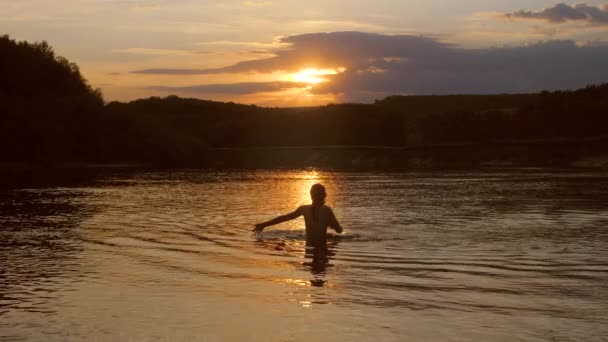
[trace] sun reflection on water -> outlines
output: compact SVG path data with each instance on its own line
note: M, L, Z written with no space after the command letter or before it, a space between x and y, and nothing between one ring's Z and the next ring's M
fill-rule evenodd
M299 187L298 192L300 195L300 204L309 204L311 200L310 197L310 189L314 184L319 183L320 178L320 174L317 170L313 169L311 170L305 171L302 177L302 181L299 182Z
M318 305L331 304L331 300L327 296L327 291L335 291L336 285L328 279L327 268L333 266L330 262L326 263L316 263L311 260L313 254L305 246L304 220L299 218L267 232L257 240L257 244L269 251L274 255L289 258L282 263L282 267L275 264L271 266L280 268L292 274L282 277L272 276L266 279L275 284L281 284L284 288L289 301L304 309L313 309ZM327 187L330 194L335 196L336 190L335 185L330 174L316 169L312 168L293 172L289 177L290 182L288 187L276 189L271 198L282 198L282 202L276 202L283 208L281 213L291 211L299 206L311 204L310 189L315 183L321 183ZM330 247L333 251L336 245L333 240Z

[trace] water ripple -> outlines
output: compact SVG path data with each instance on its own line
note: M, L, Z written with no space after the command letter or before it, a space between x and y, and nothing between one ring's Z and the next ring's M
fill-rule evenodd
M313 323L324 329L323 340L362 339L359 329L383 339L400 340L405 336L426 336L433 339L511 340L513 330L523 340L597 340L608 335L608 230L608 174L535 171L365 174L310 171L208 172L192 171L104 175L84 186L55 186L39 189L13 189L0 192L0 318L0 340L36 339L44 334L58 338L140 339L176 337L166 327L181 326L182 338L211 335L247 337L234 330L230 316L247 326L264 327L261 339L278 339L273 321L299 329ZM315 182L323 182L328 188L330 202L346 229L345 235L329 236L330 262L320 265L307 260L303 222L295 221L270 229L258 238L249 233L253 223L290 211L308 201L308 188ZM123 323L136 314L136 324Z

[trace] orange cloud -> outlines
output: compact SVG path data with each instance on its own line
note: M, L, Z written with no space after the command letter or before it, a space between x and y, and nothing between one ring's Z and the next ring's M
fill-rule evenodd
M550 41L520 46L474 49L468 49L445 43L433 38L409 35L387 35L357 32L336 32L332 33L313 33L280 38L280 44L289 44L275 50L273 56L244 61L218 68L206 69L179 69L163 68L137 70L136 74L185 76L198 75L232 74L236 77L256 73L262 75L274 75L284 81L301 81L299 94L307 96L339 96L340 100L362 102L396 94L514 93L553 89L576 88L592 83L601 83L608 80L608 44L578 45L572 41ZM284 91L284 83L256 84L233 83L220 85L223 92L242 95L252 92ZM196 89L204 90L216 89L217 85L210 86Z

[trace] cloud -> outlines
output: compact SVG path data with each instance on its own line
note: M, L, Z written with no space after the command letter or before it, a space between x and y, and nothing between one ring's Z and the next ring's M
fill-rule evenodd
M281 38L280 42L290 45L276 50L274 56L246 61L215 69L175 69L165 68L138 70L137 73L181 75L231 73L236 74L251 73L296 72L306 68L333 69L344 68L344 72L323 76L327 81L312 86L310 92L314 94L339 94L344 101L368 101L392 94L516 93L553 89L576 88L592 83L608 82L608 44L578 44L572 41L549 41L517 47L500 47L476 49L468 49L449 44L430 37L407 35L387 35L357 32L336 32L303 34ZM253 91L258 88L238 87Z
M273 2L269 1L243 1L242 4L246 7L264 7L271 6Z
M110 50L114 53L130 54L141 55L155 55L164 56L171 55L184 56L188 56L201 54L204 52L200 52L188 50L166 49L142 48L126 48L124 49L116 49Z
M210 73L202 69L195 69L173 68L152 68L148 69L136 70L132 71L129 73L140 74L166 75L189 75L206 74Z
M533 33L546 36L553 37L563 32L565 32L565 30L561 30L555 27L551 27L539 26L536 25L531 27Z
M136 10L145 11L155 11L160 9L160 5L156 4L138 4L135 8Z
M343 93L346 100L374 100L365 94L372 94L376 98L379 93L387 95L396 94L441 94L474 93L480 94L533 92L545 89L558 89L577 88L592 83L600 83L608 81L608 67L603 61L608 60L608 47L602 44L583 46L570 41L549 41L521 47L507 47L472 50L453 48L428 54L425 58L411 58L404 62L397 63L381 61L373 63L385 72L380 73L368 72L348 72L331 77L329 82L319 84L311 90L315 93Z
M220 68L208 69L174 69L166 68L137 70L133 73L154 74L175 74L179 75L194 74L241 73L251 72L268 73L279 71L297 71L311 67L336 68L343 67L348 68L354 65L363 63L371 58L397 57L409 53L419 56L431 50L445 50L450 47L433 39L420 36L406 35L387 35L359 32L336 32L332 33L314 33L290 36L278 39L279 46L285 46L276 51L273 57L246 61Z
M177 86L173 87L169 86L152 86L146 87L146 89L167 92L198 94L226 94L239 95L266 92L273 92L297 88L306 88L309 84L298 82L277 81L275 82L250 82L223 84L209 84L189 86Z
M608 5L597 6L589 5L582 3L571 5L560 3L555 6L538 11L533 11L521 10L516 12L505 14L505 17L516 19L538 19L547 21L553 23L563 23L569 21L574 21L583 22L594 25L608 25Z
M210 41L200 42L196 45L210 46L223 47L235 47L240 48L244 47L265 48L278 48L282 46L279 40L275 40L274 42L270 43L255 42L241 41L236 41L222 40L220 41Z

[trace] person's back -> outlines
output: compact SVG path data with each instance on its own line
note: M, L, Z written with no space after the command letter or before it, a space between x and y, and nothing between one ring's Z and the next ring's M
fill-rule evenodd
M325 188L320 184L316 184L311 187L310 191L313 204L309 205L304 205L299 207L292 213L280 216L274 219L255 225L253 231L258 233L262 232L264 228L270 226L283 222L294 219L300 216L304 216L306 231L306 243L307 247L313 247L318 251L325 251L327 247L327 228L331 227L338 233L342 233L342 229L330 207L324 204L326 196Z
M326 246L327 226L336 227L337 221L331 209L327 205L316 206L311 204L302 206L299 208L305 220L306 238L306 245L310 247L321 248L325 248Z

